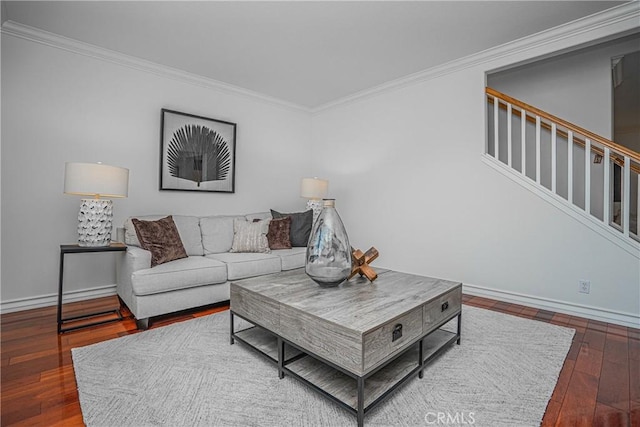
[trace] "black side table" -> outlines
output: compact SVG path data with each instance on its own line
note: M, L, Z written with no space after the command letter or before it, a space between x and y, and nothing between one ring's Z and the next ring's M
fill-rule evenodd
M64 332L124 319L123 318L119 308L104 311L66 318L62 318L63 275L64 271L64 258L66 254L77 253L112 252L119 252L126 251L127 247L124 243L112 243L108 246L98 247L82 247L77 244L65 245L60 245L60 259L59 282L58 296L57 315L57 329L59 334ZM64 328L64 322L78 320L107 314L112 313L117 314L117 318L105 320Z

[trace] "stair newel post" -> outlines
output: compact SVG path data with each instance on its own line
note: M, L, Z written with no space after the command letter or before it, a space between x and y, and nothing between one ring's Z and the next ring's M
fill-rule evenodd
M551 177L551 191L556 195L557 179L557 155L556 151L557 141L557 127L555 123L552 123L551 126Z
M568 163L567 167L568 181L567 179L568 185L567 198L570 203L573 203L573 144L574 146L573 137L573 132L569 129L567 140L568 149L567 153L568 155L567 159Z
M631 195L630 188L630 157L624 155L623 183L622 190L623 188L622 205L622 218L623 234L628 237L629 236L630 210Z
M610 217L612 205L610 195L611 190L610 161L610 149L605 146L603 151L604 151L603 161L604 163L604 188L603 204L604 202L603 211L603 221L606 225L610 225Z
M591 142L589 138L585 138L585 161L584 165L585 169L585 182L584 189L585 193L584 198L584 202L585 204L584 209L587 214L590 214L591 209L590 208L591 182Z
M494 156L498 161L499 159L499 105L499 101L497 97L494 97L494 152Z
M527 115L525 109L521 109L521 166L522 174L526 177L526 129Z
M536 183L540 184L541 180L541 120L540 116L536 115Z
M507 102L507 158L508 166L512 168L512 104Z

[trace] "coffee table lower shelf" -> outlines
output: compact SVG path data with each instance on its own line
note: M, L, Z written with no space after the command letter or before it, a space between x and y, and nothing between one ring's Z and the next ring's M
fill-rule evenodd
M430 333L388 362L362 378L338 367L327 361L302 349L258 325L239 331L232 331L231 342L237 340L263 356L278 367L281 377L288 374L296 378L344 408L358 417L358 424L362 425L364 415L391 395L393 391L410 379L417 373L421 374L428 363L454 342L458 341L460 337L459 330L455 333L439 328ZM459 312L444 321L443 325L457 317L460 323ZM279 363L278 344L282 345L282 364ZM363 397L363 402L360 409L358 403L359 395ZM359 394L359 382L363 383L363 393ZM418 362L422 352L422 363ZM232 312L230 316L239 316ZM419 343L423 344L420 352Z

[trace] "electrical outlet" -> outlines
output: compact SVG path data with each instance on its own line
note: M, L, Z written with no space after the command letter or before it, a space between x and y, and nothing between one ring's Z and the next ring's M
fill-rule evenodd
M590 292L590 282L591 281L582 279L578 281L578 292L580 293L589 294Z

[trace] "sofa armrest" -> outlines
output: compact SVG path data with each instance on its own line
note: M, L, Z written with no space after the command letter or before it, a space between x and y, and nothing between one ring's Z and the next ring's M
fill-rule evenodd
M128 246L126 251L125 262L130 268L130 272L132 273L139 270L151 268L151 252L136 246Z
M133 293L132 283L131 279L134 272L139 270L151 268L151 253L144 249L134 246L128 246L126 252L117 258L116 266L117 268L117 292L119 296L135 315L137 311L136 302Z

